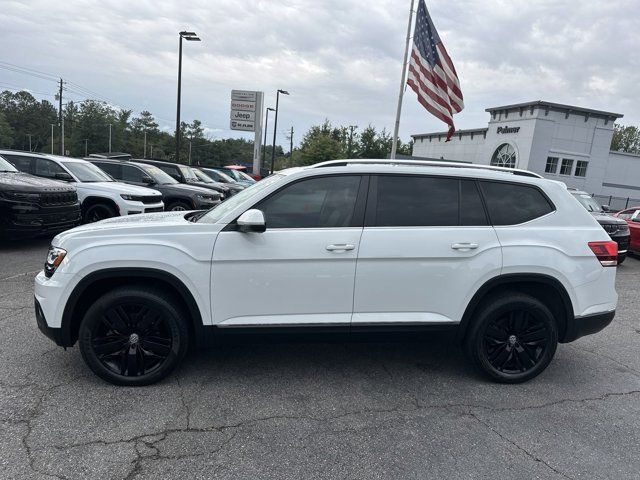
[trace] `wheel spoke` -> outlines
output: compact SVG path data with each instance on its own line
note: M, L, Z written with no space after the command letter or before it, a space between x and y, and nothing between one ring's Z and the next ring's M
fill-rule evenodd
M168 345L165 343L160 343L146 338L141 341L142 345L145 349L163 357L165 357L169 354L171 350L170 343Z
M508 337L506 330L493 323L488 326L486 331L485 336L493 340L501 341L505 341Z
M127 354L127 358L126 369L128 376L137 376L139 369L138 350L137 345L130 345Z
M93 349L97 356L110 355L114 353L118 352L124 348L126 344L126 339L119 338L112 340L98 343L94 339Z
M518 337L520 341L525 343L528 342L538 342L546 339L547 333L546 327L540 325L536 325L535 329L530 329L528 332L524 333Z

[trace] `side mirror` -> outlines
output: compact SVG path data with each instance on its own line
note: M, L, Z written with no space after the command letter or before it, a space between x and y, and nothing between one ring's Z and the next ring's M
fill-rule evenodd
M611 210L609 205L603 205L601 206L603 211L606 212L610 212Z
M69 174L65 172L59 172L55 174L55 179L68 182L73 181L73 177Z
M631 221L636 222L640 222L640 210L636 210L632 216L631 217Z
M266 224L264 214L261 210L255 209L251 209L244 212L237 220L237 224L241 232L249 232L260 233L265 232L266 228Z
M155 184L154 180L149 176L145 176L142 178L142 182L147 185L151 185Z

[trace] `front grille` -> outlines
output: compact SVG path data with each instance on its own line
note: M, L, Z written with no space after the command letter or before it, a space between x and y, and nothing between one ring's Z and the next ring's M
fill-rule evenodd
M145 204L156 204L160 202L161 201L161 197L156 195L152 196L136 196L134 200L139 201Z
M57 192L55 193L44 193L40 195L40 204L43 206L66 205L75 204L78 200L76 192Z
M153 213L158 212L162 212L165 210L161 207L155 207L153 208L149 208L145 209L145 213Z

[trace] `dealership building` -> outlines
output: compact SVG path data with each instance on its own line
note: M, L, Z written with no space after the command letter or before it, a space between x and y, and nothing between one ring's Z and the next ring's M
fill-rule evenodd
M486 109L490 116L487 128L482 128L456 131L450 141L446 142L446 132L437 132L412 135L414 141L413 157L420 157L526 169L596 195L600 198L617 197L617 207L624 208L625 204L622 200L631 197L631 202L640 198L640 156L610 150L614 123L622 114L542 101L494 107Z

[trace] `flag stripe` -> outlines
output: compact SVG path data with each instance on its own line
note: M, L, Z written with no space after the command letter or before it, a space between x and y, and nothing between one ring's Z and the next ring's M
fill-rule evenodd
M453 118L453 114L458 113L464 108L463 97L458 76L452 61L441 40L430 17L424 0L419 0L413 39L413 46L410 59L407 83L417 95L418 101L426 110L449 126L447 142L455 130Z

